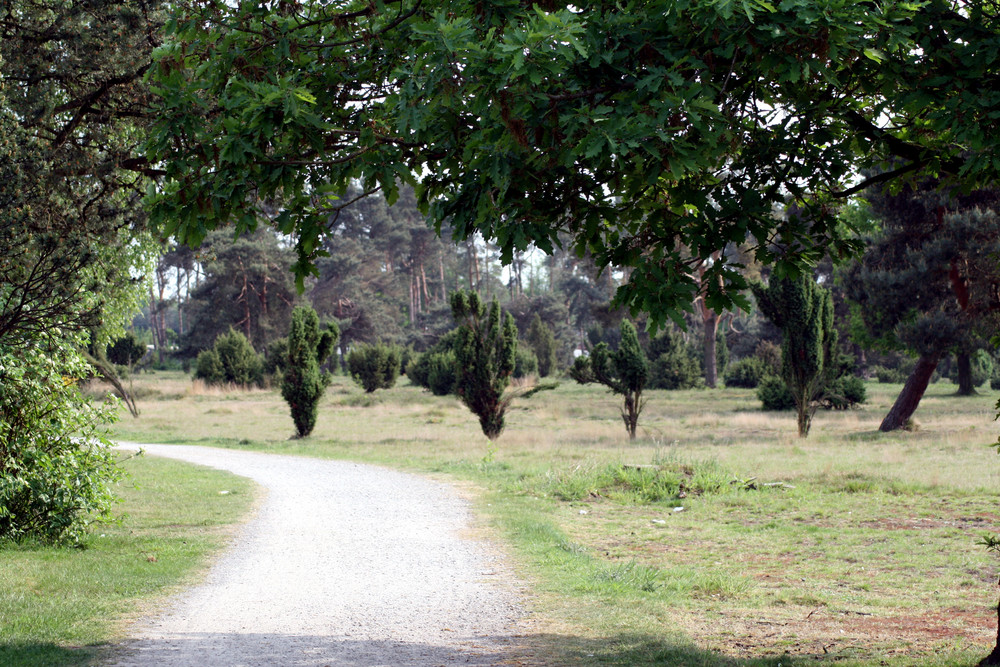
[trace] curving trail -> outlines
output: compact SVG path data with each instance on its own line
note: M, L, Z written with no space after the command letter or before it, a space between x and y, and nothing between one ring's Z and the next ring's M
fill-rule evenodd
M265 489L266 495L256 515L240 529L232 545L211 569L205 582L177 597L162 615L141 623L110 664L115 667L268 666L491 665L516 663L515 626L522 612L499 559L482 544L461 535L471 521L467 505L445 486L419 477L362 464L190 446L141 445L149 453L222 469L250 478Z

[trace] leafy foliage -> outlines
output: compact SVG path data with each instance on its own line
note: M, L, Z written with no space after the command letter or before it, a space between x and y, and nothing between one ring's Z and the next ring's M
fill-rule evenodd
M402 349L397 346L381 343L375 344L361 344L352 349L347 358L347 367L352 379L368 393L372 393L378 389L387 389L394 386L400 372L402 353Z
M91 520L109 520L114 496L111 485L122 476L101 424L115 420L115 406L95 407L81 396L76 383L89 372L87 363L66 343L58 347L30 345L12 349L0 344L0 540L38 539L53 542L79 542Z
M572 246L592 251L600 265L634 267L619 303L651 313L654 325L691 304L702 286L712 309L745 304L739 288L747 285L737 265L715 261L696 282L689 263L751 238L756 259L776 264L780 275L815 261L829 248L835 256L860 248L835 224L830 197L845 194L858 168L898 160L881 181L939 172L972 184L996 180L1000 57L997 15L977 3L959 12L949 3L906 3L818 5L810 0L734 3L598 2L582 5L462 2L378 5L229 3L219 1L182 5L167 26L168 43L158 51L152 74L160 100L149 144L150 160L163 163L168 177L150 196L154 217L168 234L197 243L207 230L229 220L246 232L263 219L252 211L258 202L281 198L285 204L271 224L296 237L299 277L308 274L337 203L323 195L344 192L354 178L395 198L398 180L420 182L418 195L437 224L450 220L462 239L478 232L497 243L506 262L532 242L547 252L560 245L559 230L569 230ZM772 207L792 197L808 215L775 219Z
M320 369L320 365L329 357L339 337L339 329L334 321L321 331L318 316L312 308L301 306L294 309L287 343L288 355L285 373L281 388L282 396L288 404L298 437L307 437L312 431L316 422L319 402L330 380L329 375Z
M647 361L639 344L637 332L630 320L622 320L620 328L621 334L621 341L617 350L613 354L606 343L599 343L594 349L590 359L590 366L595 379L623 397L621 415L631 440L635 438L638 418L643 407L642 392L647 382L649 373Z
M456 391L460 398L479 419L484 434L491 440L497 439L504 427L504 415L512 397L503 395L514 372L517 350L518 332L512 316L508 312L502 315L498 302L494 299L488 309L476 292L469 293L460 291L451 295L452 314L460 324L457 330L454 347L456 376Z
M202 351L197 358L195 377L208 383L217 385L232 384L247 387L254 385L261 385L263 380L263 362L244 334L231 329L228 333L218 336L212 348Z

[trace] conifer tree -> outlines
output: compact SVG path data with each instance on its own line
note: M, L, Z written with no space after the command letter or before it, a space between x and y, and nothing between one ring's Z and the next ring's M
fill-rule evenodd
M615 393L623 396L621 415L631 439L635 439L638 417L643 407L642 392L648 379L649 372L646 358L639 344L637 332L634 325L628 320L623 320L620 327L621 339L618 350L612 353L607 343L602 342L595 346L591 356L591 368L594 378L599 382L607 386Z
M504 427L504 415L512 397L504 394L514 370L517 347L518 332L512 316L508 313L502 314L496 298L487 308L477 293L460 291L450 295L453 315L460 325L456 332L454 349L457 375L456 390L460 398L479 419L484 434L491 440L497 439Z
M533 318L526 337L538 361L538 372L540 377L546 377L556 372L558 364L557 357L557 342L551 329L542 321L540 316L536 313Z
M996 257L1000 254L1000 190L980 190L967 193L937 191L939 183L928 181L894 194L880 189L866 194L882 227L878 236L868 241L865 255L844 277L848 297L859 306L857 310L867 344L917 353L918 361L879 429L885 432L905 427L916 409L941 359L952 352L959 354L959 394L971 391L969 355L995 327L998 304L995 290L1000 278Z
M329 374L320 370L320 365L329 357L339 337L339 329L333 321L325 331L321 331L317 314L311 307L301 306L293 309L291 326L288 338L288 357L282 388L282 396L289 405L298 437L307 437L315 426L319 401L330 381Z
M782 362L781 375L794 397L797 413L798 433L802 438L808 435L812 418L830 383L834 380L839 369L837 362L837 332L833 325L833 307L830 292L819 285L809 273L796 278L772 276L769 285L755 284L752 289L761 310L782 332Z

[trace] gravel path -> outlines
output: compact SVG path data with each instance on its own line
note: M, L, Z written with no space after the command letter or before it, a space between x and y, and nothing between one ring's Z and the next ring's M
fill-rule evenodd
M192 446L142 445L148 454L174 458L230 471L252 479L267 492L255 517L240 530L230 548L211 569L204 583L176 597L162 616L141 623L111 664L117 667L260 666L506 665L514 653L515 625L522 612L502 562L486 545L462 535L472 523L467 505L446 486L418 477L368 465Z

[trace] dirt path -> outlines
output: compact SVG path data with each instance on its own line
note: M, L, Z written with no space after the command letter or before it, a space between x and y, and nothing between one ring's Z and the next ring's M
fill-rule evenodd
M503 665L513 655L515 624L522 612L502 562L486 545L463 536L472 519L466 504L444 485L415 476L366 465L190 446L142 445L148 454L179 459L226 470L253 480L267 491L257 515L240 530L230 548L211 569L206 581L176 598L162 616L143 622L110 665L118 667L177 666L260 666Z

